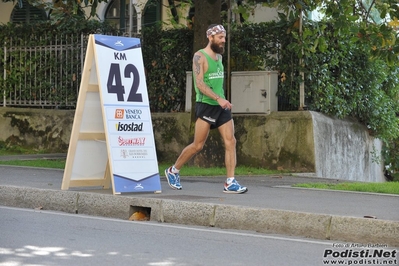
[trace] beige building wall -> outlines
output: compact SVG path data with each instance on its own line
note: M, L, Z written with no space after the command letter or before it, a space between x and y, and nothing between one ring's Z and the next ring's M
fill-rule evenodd
M11 2L3 3L5 2L0 2L0 24L7 24L10 20L11 14L15 4L18 4L16 3Z

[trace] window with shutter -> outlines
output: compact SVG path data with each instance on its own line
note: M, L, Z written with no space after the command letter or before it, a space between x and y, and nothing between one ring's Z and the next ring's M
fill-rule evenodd
M26 0L22 0L22 7L20 7L17 3L14 8L11 14L11 18L10 21L14 23L24 23L28 24L35 21L39 21L46 20L48 19L45 11L44 10L31 5Z
M117 27L117 28L122 30L125 32L127 32L129 28L129 7L130 1L126 0L125 16L125 28L121 29L121 1L119 0L112 0L109 4L106 11L105 16L105 20L106 20ZM135 8L133 6L132 33L137 33L137 13Z
M143 16L143 22L142 27L147 27L155 25L155 24L161 20L161 5L159 0L149 0L146 5L144 9Z

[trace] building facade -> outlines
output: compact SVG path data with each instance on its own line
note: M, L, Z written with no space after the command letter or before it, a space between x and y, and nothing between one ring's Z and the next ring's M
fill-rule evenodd
M113 24L127 34L134 34L139 33L142 27L150 26L162 20L164 28L168 26L173 18L178 18L177 23L181 25L189 25L194 11L187 3L176 1L172 9L169 4L170 0L111 0L106 3L101 1L97 9L96 19L103 21L108 21ZM48 20L51 16L51 12L45 10L34 6L23 0L23 4L21 8L17 1L12 2L0 2L0 25L11 22L16 23L28 23L39 20ZM259 4L253 11L248 20L255 23L277 19L277 13L274 9L263 7ZM85 11L89 16L90 9L86 7ZM221 8L226 10L226 7Z

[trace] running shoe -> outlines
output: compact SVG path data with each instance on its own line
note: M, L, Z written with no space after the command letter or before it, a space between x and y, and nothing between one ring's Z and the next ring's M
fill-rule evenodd
M180 183L180 177L179 173L175 173L171 172L171 167L166 169L165 170L165 175L168 182L169 186L173 189L181 190L182 188L181 184Z
M247 192L248 190L247 188L242 186L234 179L231 184L228 185L227 183L224 184L224 188L223 192L226 193L238 194Z

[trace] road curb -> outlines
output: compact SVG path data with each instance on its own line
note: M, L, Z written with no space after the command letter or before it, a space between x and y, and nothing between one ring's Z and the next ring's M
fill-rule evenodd
M228 229L246 230L272 234L279 234L345 242L366 244L373 243L379 243L394 247L399 247L399 222L383 220L300 212L252 207L162 199L148 198L133 196L118 196L84 191L65 191L22 187L8 186L0 186L0 199L1 205L12 207L58 211L69 213L75 213L128 220L137 209L149 210L150 221L190 225L207 226Z

